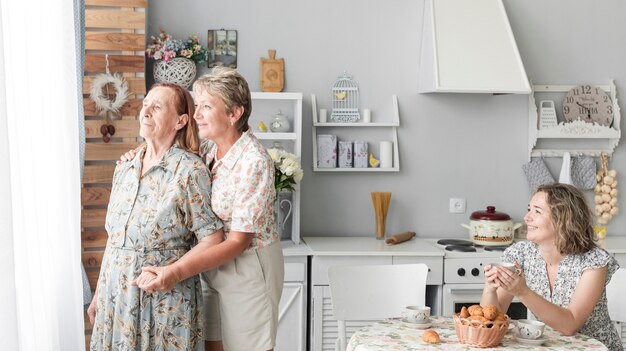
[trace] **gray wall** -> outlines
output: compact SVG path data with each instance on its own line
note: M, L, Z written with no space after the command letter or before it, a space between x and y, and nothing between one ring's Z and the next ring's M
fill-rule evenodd
M303 135L302 234L326 236L374 236L374 216L369 193L373 191L389 191L393 193L387 221L387 235L411 229L423 237L466 237L467 233L459 224L467 221L471 212L492 205L521 221L531 194L521 167L527 160L527 136L528 104L526 95L417 94L423 7L422 0L327 0L305 1L292 0L226 1L186 0L182 1L150 0L147 33L156 34L160 26L176 37L198 34L205 44L207 29L238 29L238 70L249 80L252 90L259 91L259 57L267 57L267 49L277 49L277 57L286 59L286 91L305 93ZM588 1L584 0L504 0L528 77L537 84L607 84L610 78L615 79L620 103L626 100L626 28L621 20L626 12L626 2L619 0ZM361 89L361 107L371 107L373 120L389 120L391 111L391 94L398 94L401 125L399 135L401 171L397 173L316 173L312 172L311 111L310 94L316 94L320 105L329 107L331 85L344 69L353 74ZM619 172L620 191L625 184L626 164L624 145L619 145L610 166ZM463 214L448 214L449 197L467 198L467 212ZM610 222L609 235L626 234L626 215L620 214ZM560 160L551 158L548 162L553 175L558 179ZM623 192L619 197L620 207L625 210Z

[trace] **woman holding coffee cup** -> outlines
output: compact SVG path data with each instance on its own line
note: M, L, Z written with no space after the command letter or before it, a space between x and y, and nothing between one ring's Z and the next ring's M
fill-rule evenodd
M493 304L503 311L507 310L513 298L517 298L541 321L564 335L572 335L578 332L592 337L602 342L611 350L623 350L618 334L609 316L605 288L614 272L619 268L617 261L604 250L598 247L594 238L592 214L581 191L571 185L556 183L539 187L532 197L524 220L528 228L527 241L517 242L504 251L502 261L516 264L517 272L502 266L485 265L485 286L481 300L481 305Z

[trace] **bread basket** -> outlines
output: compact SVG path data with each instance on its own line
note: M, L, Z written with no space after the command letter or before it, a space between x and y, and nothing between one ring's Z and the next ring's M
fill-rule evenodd
M459 340L462 344L467 344L476 347L484 348L497 346L502 340L508 329L510 319L507 315L505 322L495 323L491 321L484 322L473 320L469 320L465 318L461 318L457 312L453 316L456 334Z

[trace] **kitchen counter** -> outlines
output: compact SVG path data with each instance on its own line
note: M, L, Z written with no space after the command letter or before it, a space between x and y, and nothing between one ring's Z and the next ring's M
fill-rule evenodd
M312 254L310 249L305 243L301 242L300 244L296 244L290 240L281 240L280 244L283 252L283 256L287 257L292 256L308 256Z
M606 250L610 253L615 254L622 254L626 253L626 236L608 236L604 239L598 241L600 247L604 248Z
M410 240L394 245L388 245L382 240L378 240L373 237L304 237L303 240L309 248L312 256L409 256L432 257L444 257L444 251L437 247L426 240L414 237Z

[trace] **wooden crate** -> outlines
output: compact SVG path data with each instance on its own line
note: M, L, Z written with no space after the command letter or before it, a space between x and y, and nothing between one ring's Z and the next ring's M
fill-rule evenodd
M81 199L82 206L81 225L82 260L86 269L92 291L95 289L107 240L107 234L104 227L107 206L111 190L112 177L115 167L115 160L119 159L120 155L138 144L139 125L137 119L142 100L146 92L144 56L147 0L86 0L85 19L86 24L85 43L85 64L83 84L83 102L85 114L85 131L87 140ZM89 90L95 75L106 72L107 62L110 73L120 73L129 85L129 100L121 109L122 118L112 122L116 129L115 135L109 143L104 143L100 131L103 120L89 96ZM85 313L86 350L88 350L92 327Z

